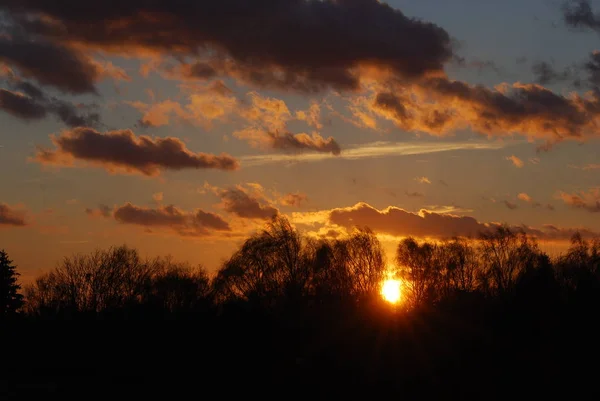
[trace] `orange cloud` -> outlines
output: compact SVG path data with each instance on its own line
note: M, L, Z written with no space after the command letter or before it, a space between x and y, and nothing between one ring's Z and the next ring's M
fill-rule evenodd
M413 81L396 83L392 89L375 83L371 88L372 93L370 97L364 97L352 104L351 111L359 110L361 114L392 121L400 128L407 131L422 132L434 135L444 135L468 128L476 132L490 136L504 136L516 134L547 141L547 147L553 143L567 139L581 140L598 136L597 126L600 122L600 95L592 91L583 95L573 93L567 96L559 95L537 84L502 84L492 89L481 86L475 86L459 81L453 81L442 75ZM356 118L363 118L355 113Z
M600 188L594 188L586 192L582 191L570 194L562 191L558 193L557 198L561 199L564 203L573 207L586 210L590 212L600 212Z
M368 227L378 234L399 237L413 236L424 238L447 238L455 236L476 238L481 233L497 227L500 223L492 222L486 223L478 221L474 218L469 216L460 216L449 213L438 213L423 209L418 212L412 212L392 206L379 210L366 203L361 202L351 207L331 209L317 212L297 213L292 214L292 221L296 224L300 224L312 226L321 226L317 230L322 233L327 230L332 229L339 230L340 226L346 230L350 230L356 227ZM561 228L551 225L545 225L538 229L524 225L510 227L516 230L524 230L527 234L541 239L558 240L568 240L576 231L586 235L599 235L584 228Z
M531 203L533 199L527 194L525 193L519 193L517 197L518 199L523 201L526 202Z
M319 103L313 102L310 107L307 111L297 111L295 115L296 119L304 121L310 126L315 129L319 130L323 128L323 126L320 121L321 113L321 109Z
M252 103L250 107L240 109L238 113L252 125L234 132L234 136L250 143L252 147L271 149L278 149L292 152L311 151L339 155L342 150L333 137L323 138L318 132L314 132L310 135L305 133L294 134L288 131L287 124L293 117L285 102L279 99L263 97L252 91L249 95ZM313 107L313 111L308 114L300 112L299 116L310 124L318 124L316 117L317 109Z
M524 163L521 159L514 155L510 155L512 156L506 157L506 160L508 160L512 162L515 167L520 168L524 167Z
M231 91L221 81L217 81L211 85L198 87L188 88L192 93L188 95L188 102L185 106L176 101L169 99L159 102L151 104L147 104L140 101L124 102L144 114L140 120L142 124L156 127L170 124L172 118L173 119L186 122L193 125L201 126L208 129L214 120L221 119L237 111L237 99L231 95Z
M424 177L417 177L414 179L420 183L425 184L431 184L431 182L428 178L423 176Z
M163 138L152 138L145 136L136 137L134 133L130 130L109 131L103 134L90 128L81 127L65 131L60 136L51 136L55 150L39 149L34 160L42 164L72 167L77 160L101 167L112 173L136 173L151 176L158 176L162 170L207 169L234 170L238 168L238 161L228 154L215 155L204 153L194 153L188 150L183 142L176 138L171 137Z

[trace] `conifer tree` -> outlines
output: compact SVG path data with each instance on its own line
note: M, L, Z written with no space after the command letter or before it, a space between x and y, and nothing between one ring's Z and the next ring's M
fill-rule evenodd
M19 274L16 270L16 267L9 258L7 253L2 249L0 252L0 319L15 315L18 310L23 304L23 297L19 292L21 288L17 281Z

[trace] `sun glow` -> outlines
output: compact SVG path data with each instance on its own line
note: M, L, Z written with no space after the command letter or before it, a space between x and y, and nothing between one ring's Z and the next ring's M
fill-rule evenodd
M392 304L396 304L400 301L401 295L401 284L399 280L391 279L386 279L382 285L381 294L386 301Z

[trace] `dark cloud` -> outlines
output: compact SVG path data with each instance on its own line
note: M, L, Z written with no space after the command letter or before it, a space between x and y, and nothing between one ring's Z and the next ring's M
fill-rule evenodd
M192 153L180 139L171 137L163 138L152 138L145 136L137 136L130 130L120 130L101 133L90 128L80 127L68 131L64 131L60 136L51 137L56 149L52 150L40 149L35 158L39 163L71 166L75 160L81 160L104 168L110 172L117 172L138 173L149 176L157 176L163 170L202 169L208 168L224 170L235 170L238 166L237 160L226 154L217 155L202 153Z
M19 210L15 209L4 203L0 203L0 226L4 225L15 226L23 226L27 225L26 218L26 214L23 210Z
M514 203L507 200L506 200L503 202L505 206L509 209L514 210L518 208L518 205Z
M517 134L557 141L568 138L582 139L586 136L597 136L596 118L600 117L600 91L596 91L585 97L574 95L567 97L555 93L539 85L518 83L494 89L490 89L483 86L473 86L460 81L452 81L446 78L432 78L408 87L399 87L396 92L384 92L386 101L381 103L381 93L376 95L371 106L373 111L379 115L392 120L403 130L420 131L438 135L469 127L477 132L489 135ZM411 111L403 116L398 105Z
M545 62L540 62L533 65L532 70L536 78L536 82L540 84L551 84L570 81L568 82L575 88L589 87L594 88L600 87L600 51L597 50L590 53L588 60L573 65L562 70L556 70L552 64Z
M593 12L590 2L587 0L573 0L563 2L563 14L564 22L569 26L574 28L589 29L595 30L600 32L600 14Z
M276 149L283 150L287 152L300 152L309 151L325 153L331 153L336 156L340 155L342 150L340 146L333 137L324 138L318 133L314 131L311 135L304 133L294 134L286 131L282 133L262 128L250 127L234 132L234 136L240 139L248 141L252 146L269 149Z
M341 148L334 138L330 137L326 139L316 133L309 135L305 133L294 134L287 132L281 134L269 132L268 135L273 149L278 149L292 151L298 151L307 150L326 153L331 153L334 155L340 155L341 151Z
M169 228L184 236L201 236L208 235L214 231L230 231L231 229L228 223L218 215L213 213L197 210L194 212L186 212L172 205L166 206L161 206L155 209L137 206L127 202L126 204L114 210L114 219L121 223L137 225L149 228L157 227L162 228Z
M577 80L576 73L572 68L567 68L561 71L555 69L553 65L547 62L537 62L532 65L532 71L535 77L535 82L540 84L545 85L568 81Z
M87 57L75 50L56 43L43 40L29 40L14 34L12 37L0 36L0 60L18 70L21 76L35 80L40 84L52 86L62 91L77 94L96 91L94 84L99 78L101 73L97 66Z
M47 110L45 108L30 97L26 95L4 89L0 89L0 109L18 118L25 120L32 120L44 118L47 114Z
M53 115L69 127L88 126L98 126L100 118L98 113L88 111L94 106L80 105L76 105L47 95L38 87L26 81L18 81L12 80L7 83L15 90L0 89L0 109L20 119L27 121L42 119L48 115Z
M452 58L451 39L445 30L433 24L413 19L377 0L276 0L168 1L131 0L107 5L103 3L82 3L77 0L66 0L57 4L43 0L5 0L4 6L29 34L35 34L59 43L76 43L115 52L126 53L139 49L195 56L215 55L239 70L251 72L248 77L257 84L274 84L286 88L288 83L296 84L294 89L318 90L330 87L342 90L359 88L360 80L359 66L375 66L401 77L412 78L443 70L443 64ZM212 75L209 67L199 65L199 76Z
M389 207L380 211L365 203L360 203L352 207L334 209L329 212L328 222L349 229L356 227L369 227L377 233L385 234L402 237L407 236L445 238L456 236L476 238L479 234L496 228L499 223L482 223L469 216L460 216L436 213L426 210L422 210L417 213L410 212L396 207ZM569 239L576 232L581 232L585 234L595 234L590 231L583 229L560 228L553 226L544 226L542 230L524 226L509 226L515 230L522 230L528 234L537 238L563 240Z
M256 196L252 196L241 187L236 187L234 188L219 190L218 193L222 201L221 206L228 212L236 215L239 217L251 219L261 219L266 220L270 219L279 213L278 209L268 204L261 204L260 200L264 203L266 203L264 199L260 199Z
M583 69L587 72L588 76L587 79L590 84L595 87L600 87L600 51L595 51L590 54L589 60L583 65Z

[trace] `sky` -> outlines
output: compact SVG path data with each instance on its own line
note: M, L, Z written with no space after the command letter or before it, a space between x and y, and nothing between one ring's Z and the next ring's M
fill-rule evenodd
M261 229L275 214L287 217L301 232L316 239L340 239L357 227L370 227L381 240L391 260L397 241L406 236L433 239L475 235L500 223L524 230L551 252L562 252L575 231L591 237L600 234L600 1L434 0L255 0L82 2L66 0L57 5L41 0L3 0L0 5L0 245L18 265L25 283L56 266L65 256L123 244L137 248L144 257L168 255L215 271L249 235Z

